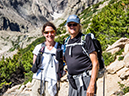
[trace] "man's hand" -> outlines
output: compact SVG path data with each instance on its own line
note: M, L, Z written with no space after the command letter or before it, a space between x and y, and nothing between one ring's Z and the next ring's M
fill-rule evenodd
M94 96L94 86L89 86L87 90L86 96Z

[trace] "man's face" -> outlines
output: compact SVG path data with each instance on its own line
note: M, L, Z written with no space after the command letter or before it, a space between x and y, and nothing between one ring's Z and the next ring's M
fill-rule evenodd
M77 23L73 22L69 22L67 25L69 33L71 34L69 35L75 35L75 36L79 33L80 25Z

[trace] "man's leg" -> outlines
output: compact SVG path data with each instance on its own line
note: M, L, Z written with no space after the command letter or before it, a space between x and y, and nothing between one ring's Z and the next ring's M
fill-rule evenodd
M86 96L86 92L90 82L90 77L84 76L82 80L83 84L83 86L80 86L80 82L79 78L74 78L77 86L77 90L73 89L71 85L69 83L69 95L67 96ZM95 86L95 94L96 92L96 84ZM95 95L94 94L94 96L95 96Z

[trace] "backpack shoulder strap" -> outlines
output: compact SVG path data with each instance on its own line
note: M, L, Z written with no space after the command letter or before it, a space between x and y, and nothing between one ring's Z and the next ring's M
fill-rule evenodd
M69 50L69 55L71 55L72 49L72 47L78 45L82 45L80 46L84 45L85 41L84 38L85 40L85 35L83 33L81 37L81 42L79 43L76 42L71 44L68 44L68 42L70 38L70 36L66 38L64 48L64 50L66 50L66 47L70 47ZM66 51L64 51L64 52L65 52Z
M81 43L85 44L86 42L86 37L87 35L86 34L82 34L81 37Z
M65 40L65 45L67 45L69 40L71 36L68 36Z
M61 48L62 44L58 42L56 49L57 47L57 49Z
M35 62L32 67L32 69L31 69L33 73L36 73L37 71L41 66L41 59L42 55L44 52L45 47L45 43L43 42L41 45L41 47L36 58Z
M83 43L82 48L86 55L90 58L88 53L86 49L84 47L86 43L86 40L87 34L82 34L81 39L81 43Z
M86 37L89 36L92 38L90 39L97 39L95 38L93 33L87 33L89 34L84 35L86 34L82 34L81 41L83 44L84 42L84 46L82 46L82 48L86 55L90 58L88 53L86 49L84 47L86 43Z
M40 54L43 54L45 49L45 45L44 41L41 45L41 49L39 51Z
M64 50L63 50L65 54L66 49L66 45L67 45L69 40L71 36L69 36L65 39L64 44Z
M93 33L88 33L87 35L91 37L91 39L96 39Z

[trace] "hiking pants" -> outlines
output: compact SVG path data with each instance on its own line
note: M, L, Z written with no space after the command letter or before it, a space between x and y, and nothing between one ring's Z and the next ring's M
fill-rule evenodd
M40 93L39 89L40 91L40 86L41 80L35 79L32 80L33 83L32 88L32 92L31 96L41 96ZM48 90L48 82L45 81L44 92L42 96L51 96L48 91L47 88ZM54 96L59 96L57 94Z
M73 88L72 87L69 82L69 95L67 96L86 96L86 92L90 82L90 78L92 77L86 75L86 76L81 75L83 76L81 77L83 85L81 87L80 84L80 79L77 74L74 78L77 88L77 90ZM96 95L96 90L97 88L95 83L95 92L94 96L96 96L95 93Z

